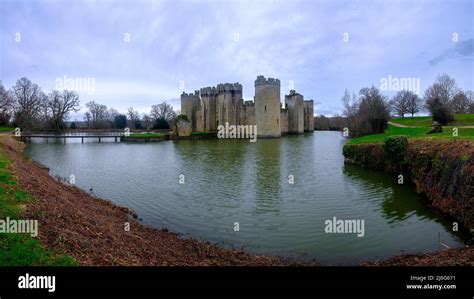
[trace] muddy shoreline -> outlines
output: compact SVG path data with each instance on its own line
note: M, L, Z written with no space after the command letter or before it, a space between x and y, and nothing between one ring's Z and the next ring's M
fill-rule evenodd
M33 196L34 200L27 204L22 214L26 219L37 219L39 223L39 240L45 248L68 254L77 260L80 265L97 266L226 266L317 266L317 263L286 259L278 257L255 255L239 249L225 249L211 243L181 236L164 229L158 229L146 226L134 219L134 212L127 208L119 206L107 200L96 198L78 188L64 184L52 178L47 169L43 169L24 156L23 151L25 145L8 136L1 136L0 141L0 149L11 162L9 168L16 178L19 187ZM371 261L361 264L365 266L427 265L474 265L474 249L470 247L452 249L430 254L406 255L393 257L383 261Z

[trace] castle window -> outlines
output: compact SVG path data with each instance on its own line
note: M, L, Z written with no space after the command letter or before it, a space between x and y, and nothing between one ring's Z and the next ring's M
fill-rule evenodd
M279 123L279 119L277 119L277 126Z
M264 107L266 113L266 104Z

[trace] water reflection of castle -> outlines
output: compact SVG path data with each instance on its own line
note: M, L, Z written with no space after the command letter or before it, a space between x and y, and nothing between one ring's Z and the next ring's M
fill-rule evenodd
M206 87L189 94L184 92L181 96L181 113L187 116L191 123L191 131L196 132L210 132L217 131L218 126L227 123L231 125L257 125L258 131L258 137L279 137L283 134L297 134L314 131L314 100L304 100L303 95L291 90L289 95L285 95L285 108L280 101L280 80L271 78L267 79L263 76L258 76L255 82L255 94L254 101L242 101L242 85L238 83L232 83L219 84L215 87Z

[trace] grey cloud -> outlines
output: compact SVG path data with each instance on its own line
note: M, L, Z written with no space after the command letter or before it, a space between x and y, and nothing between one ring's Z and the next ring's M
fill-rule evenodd
M430 60L429 63L433 66L445 60L451 59L455 59L457 58L465 60L466 59L471 59L473 58L474 50L474 39L470 38L472 39L465 40L467 41L460 42L455 46L451 48L446 50L440 55Z

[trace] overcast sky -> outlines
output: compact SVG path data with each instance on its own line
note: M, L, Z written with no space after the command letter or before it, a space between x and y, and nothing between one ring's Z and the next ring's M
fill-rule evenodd
M473 89L474 26L473 1L452 0L448 1L234 1L136 1L22 1L0 0L0 35L1 41L0 78L6 88L11 88L17 79L26 76L47 92L57 87L65 79L90 79L90 87L78 86L82 105L91 100L125 111L130 105L142 112L148 112L151 105L165 101L171 103L176 109L180 108L179 96L183 90L190 92L201 87L227 82L243 83L244 99L254 99L254 81L257 75L280 78L282 85L282 99L292 86L307 99L315 99L315 114L333 115L342 111L341 99L345 89L356 93L363 87L373 85L380 88L382 78L418 78L420 83L421 93L431 84L438 73L449 73L462 89ZM80 113L71 118L82 118Z

